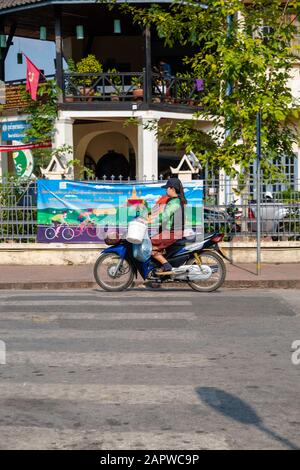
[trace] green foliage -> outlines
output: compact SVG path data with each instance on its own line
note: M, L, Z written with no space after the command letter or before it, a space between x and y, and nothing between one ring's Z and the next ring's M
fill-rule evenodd
M65 92L67 96L76 94L76 88L74 78L71 76L67 75L67 77L65 85ZM76 66L75 61L71 58L70 57L67 61L68 68L67 72L70 73L75 73L76 71Z
M33 173L37 178L41 178L42 176L40 168L46 168L49 164L51 160L52 154L52 152L50 148L44 148L46 149L40 148L42 149L34 149L31 151L33 155L33 163L34 161L33 169Z
M217 148L216 144L209 134L199 130L199 128L196 121L184 120L186 121L180 121L175 124L172 121L158 128L158 137L159 141L163 141L164 143L175 144L178 151L184 149L187 154L192 151L197 154L202 165L204 167L207 159L206 156L207 152L213 153Z
M143 87L143 77L141 76L132 76L131 80L131 84L134 88L139 89Z
M103 68L101 63L96 59L95 55L89 54L87 57L83 58L78 62L76 63L75 68L76 73L94 73L98 74L103 72ZM80 78L76 78L76 84L84 86L90 86L94 83L97 78L97 75L93 76ZM71 66L73 67L75 62L71 62Z
M72 167L76 169L77 177L80 179L85 179L89 180L90 179L94 179L95 177L94 171L90 168L87 167L83 165L79 159L73 159L68 162L68 167Z
M295 203L295 202L299 203L300 201L300 191L295 191L294 189L290 188L286 189L286 190L278 192L274 195L276 200L277 200L284 203Z
M24 88L22 93L29 104L25 110L26 114L28 114L27 122L30 126L26 130L25 134L26 134L25 142L35 141L38 143L47 141L53 138L55 131L54 125L57 115L57 99L59 91L54 80L51 80L39 85L37 93L38 97L38 101L31 100L29 95Z
M194 82L190 73L186 72L182 73L177 74L177 80L176 84L177 90L177 96L183 100L187 101L187 100L195 98L194 89Z
M236 165L246 174L255 158L256 140L256 112L262 111L262 168L265 176L275 175L278 171L273 162L278 155L292 155L293 143L297 143L299 139L297 124L300 112L299 102L293 98L292 93L287 84L295 62L295 52L290 45L296 30L293 20L300 12L300 0L292 0L284 2L277 0L254 0L247 2L240 0L206 0L207 9L202 9L196 0L187 0L183 2L175 1L166 9L164 5L153 4L148 7L141 7L128 3L112 6L132 15L134 22L142 26L150 25L164 41L167 46L174 47L178 44L199 46L196 54L184 58L185 65L190 66L192 76L205 79L205 93L202 99L201 117L212 122L213 126L209 136L215 145L202 150L203 134L199 132L199 144L194 131L194 121L185 121L184 132L181 128L182 123L172 128L172 135L176 142L181 141L185 148L201 149L195 152L201 161L207 161L215 168L224 168L227 174L233 175L237 174ZM292 15L290 20L286 20L287 15ZM191 131L189 136L188 125Z
M22 185L20 183L20 178L14 175L6 175L5 177L0 179L0 207L3 208L13 205L12 202L17 202L21 195L22 195L23 191Z
M117 75L118 71L114 68L108 70L109 75L109 79L111 83L114 88L114 91L110 94L113 95L118 96L121 94L122 88L122 80L120 75Z
M30 126L26 129L24 142L32 142L41 143L52 140L55 134L55 121L57 117L57 101L59 90L54 80L51 80L39 85L37 93L38 98L37 101L31 100L30 96L24 88L21 92L25 100L29 103L25 111L28 116L27 118L27 122ZM44 167L47 166L51 158L51 149L32 149L34 164L33 172L37 177L41 176L40 167Z
M75 61L71 58L70 57L67 61L68 69L69 72L76 72L76 66Z

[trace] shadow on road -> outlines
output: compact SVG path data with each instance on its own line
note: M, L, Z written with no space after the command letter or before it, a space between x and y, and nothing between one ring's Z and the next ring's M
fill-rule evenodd
M251 274L255 276L256 276L257 273L256 270L252 270L245 268L247 267L241 266L239 265L232 262L231 261L231 266L232 266L240 270Z
M284 445L288 448L294 450L299 450L300 448L285 438L274 432L266 427L261 419L252 407L237 397L222 390L211 387L196 387L196 393L205 404L219 413L233 420L243 424L252 425L273 439Z

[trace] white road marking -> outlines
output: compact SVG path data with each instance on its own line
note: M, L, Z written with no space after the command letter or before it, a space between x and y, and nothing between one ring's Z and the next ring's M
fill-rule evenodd
M103 353L99 352L87 353L54 352L50 351L10 351L8 347L6 360L8 368L10 366L21 364L49 365L62 366L77 365L81 367L86 366L92 366L107 367L141 365L175 367L202 366L209 363L205 355L201 354L196 354L184 353L180 354L168 353L117 353Z
M197 450L201 449L214 450L229 450L231 447L224 433L219 432L211 433L207 433L162 431L160 429L150 432L145 431L135 432L110 432L97 429L85 429L79 430L73 429L54 429L50 427L32 426L10 426L0 426L1 444L1 449L75 449L122 450L146 449L149 450Z

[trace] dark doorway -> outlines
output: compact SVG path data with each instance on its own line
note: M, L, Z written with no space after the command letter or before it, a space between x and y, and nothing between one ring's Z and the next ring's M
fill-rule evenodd
M104 174L109 180L113 175L117 180L121 174L124 179L130 177L130 166L128 161L124 155L111 150L101 158L98 162L96 168L96 177L99 179L103 179Z

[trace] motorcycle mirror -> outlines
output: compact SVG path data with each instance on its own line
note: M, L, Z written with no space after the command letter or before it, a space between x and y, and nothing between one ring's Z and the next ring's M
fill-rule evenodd
M273 199L273 196L271 192L269 191L268 190L265 194L265 198Z

